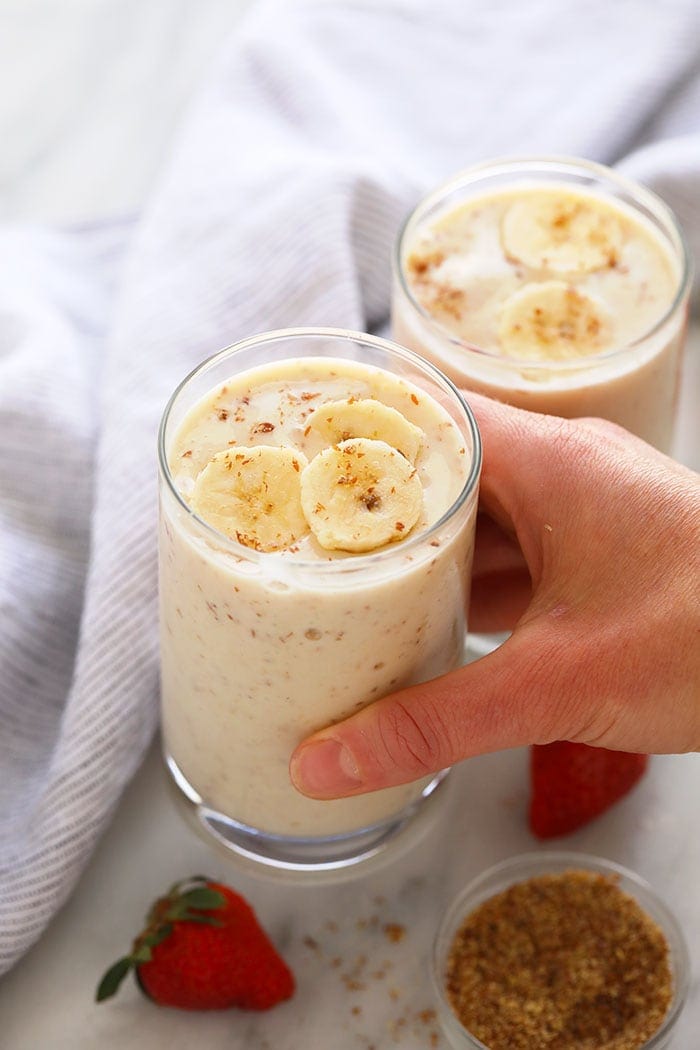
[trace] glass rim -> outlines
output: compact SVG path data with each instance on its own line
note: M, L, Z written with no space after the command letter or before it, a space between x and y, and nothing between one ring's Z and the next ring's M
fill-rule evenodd
M620 885L620 889L636 899L642 909L661 930L668 944L672 966L673 992L671 1004L659 1028L640 1046L640 1050L653 1050L662 1046L685 1006L690 984L691 963L687 943L678 919L655 889L646 879L622 864L597 855L569 850L543 850L524 853L509 857L487 868L470 880L449 902L441 914L430 955L430 974L435 995L441 1008L464 1038L470 1040L474 1050L488 1050L487 1046L465 1027L455 1013L447 997L444 986L443 942L450 931L456 932L456 921L463 919L486 900L518 882L541 875L575 869L620 876L629 886ZM491 880L510 876L507 882L482 895ZM472 908L467 903L470 897L475 897ZM647 901L655 914L646 908ZM669 933L675 944L670 943Z
M179 506L218 547L251 564L279 563L279 552L262 552L246 546L220 532L195 513L178 490L168 464L165 445L166 431L171 413L180 396L193 379L235 354L255 346L297 339L332 339L369 346L386 351L417 367L423 373L429 375L453 396L464 417L472 443L472 457L468 473L459 494L437 521L428 528L397 543L389 544L379 550L326 561L302 559L286 561L286 570L294 572L351 573L383 564L426 543L452 519L467 502L478 487L482 463L482 444L479 429L472 409L457 386L435 366L413 351L387 339L349 329L318 326L302 326L265 331L230 344L204 359L185 376L176 387L165 405L158 429L157 443L159 472L170 494Z
M634 353L664 328L688 298L693 277L693 262L687 239L678 219L668 204L655 192L612 168L594 161L567 155L526 155L500 156L465 168L438 185L418 201L405 218L395 239L392 257L392 269L408 305L437 335L456 349L478 354L484 361L506 363L517 369L544 370L551 372L568 372L605 363ZM432 316L416 299L407 283L403 260L406 237L413 224L417 223L423 213L436 205L449 194L478 180L485 174L507 174L513 172L539 171L547 167L552 174L565 175L577 171L615 184L631 197L634 204L643 203L663 227L665 233L670 233L680 262L680 276L675 296L661 318L641 335L623 346L595 356L571 360L545 361L541 359L511 358L491 351L453 335Z

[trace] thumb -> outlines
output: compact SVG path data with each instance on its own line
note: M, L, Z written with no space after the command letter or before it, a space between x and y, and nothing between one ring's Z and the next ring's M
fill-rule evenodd
M496 652L437 679L393 693L375 702L344 721L324 729L303 741L291 757L290 774L296 789L311 797L328 800L413 781L476 754L569 737L570 696L564 685L567 676L561 663L563 653L546 652L533 636L540 633L536 624L522 626Z

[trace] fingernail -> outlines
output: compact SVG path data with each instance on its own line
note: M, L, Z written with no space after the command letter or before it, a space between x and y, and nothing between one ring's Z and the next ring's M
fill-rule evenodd
M344 745L333 739L324 739L303 746L293 758L290 768L291 777L295 787L303 793L314 797L325 798L339 797L357 789L362 783L357 765L352 754Z

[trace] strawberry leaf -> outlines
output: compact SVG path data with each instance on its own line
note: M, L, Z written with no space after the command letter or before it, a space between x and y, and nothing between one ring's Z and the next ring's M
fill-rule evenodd
M185 904L187 908L194 908L208 910L212 910L220 908L225 904L225 897L219 892L206 887L198 887L190 890L181 895L180 900Z
M185 921L207 925L219 927L223 925L220 919L216 918L215 916L205 915L198 913L193 913L185 912L181 918Z
M100 982L96 994L96 1001L100 1002L114 995L118 989L124 978L131 968L133 964L132 957L123 957L116 962L105 974Z
M150 945L148 942L144 941L137 949L135 949L131 957L134 964L148 962L151 960L152 956Z

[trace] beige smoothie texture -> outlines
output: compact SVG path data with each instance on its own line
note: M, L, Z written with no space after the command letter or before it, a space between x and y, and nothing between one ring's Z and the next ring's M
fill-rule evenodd
M598 416L614 421L666 451L671 445L686 319L683 307L669 313L683 280L678 252L647 218L619 200L563 183L533 183L475 195L405 229L399 264L404 280L396 279L393 309L393 338L437 364L459 385L530 410L569 417Z
M476 492L441 522L461 496L473 462L464 434L445 409L423 390L383 370L349 360L300 357L240 373L212 390L189 410L166 448L170 473L181 501L164 485L161 513L160 571L164 745L197 798L211 808L244 825L272 834L303 837L335 835L368 827L393 817L421 795L425 781L345 800L322 802L304 798L291 785L287 765L293 749L307 734L342 718L397 687L435 677L459 665L463 657L466 593L472 553ZM187 506L202 471L221 450L262 445L284 446L309 463L329 444L307 421L317 406L343 398L372 399L397 410L424 434L415 467L422 489L421 516L405 537L366 554L324 549L309 530L284 549L264 553L231 541L198 520Z

